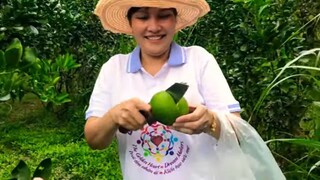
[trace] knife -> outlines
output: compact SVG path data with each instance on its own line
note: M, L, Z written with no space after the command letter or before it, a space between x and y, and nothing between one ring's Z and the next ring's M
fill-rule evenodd
M167 89L165 91L169 93L173 99L175 103L179 102L179 100L183 97L189 86L185 83L175 83ZM153 110L149 111L140 110L139 112L144 116L148 125L152 125L152 124L157 122L157 120L153 118L152 111ZM120 126L119 129L119 131L122 133L126 133L130 131L125 128Z

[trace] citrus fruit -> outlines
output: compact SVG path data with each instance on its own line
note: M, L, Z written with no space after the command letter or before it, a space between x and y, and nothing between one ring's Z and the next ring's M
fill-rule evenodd
M155 119L160 122L166 125L172 125L175 121L176 118L180 116L188 113L189 111L188 103L184 97L181 98L177 104L175 102L171 95L168 92L164 91L157 92L159 93L154 94L152 98L151 99L150 104L152 108L152 114Z

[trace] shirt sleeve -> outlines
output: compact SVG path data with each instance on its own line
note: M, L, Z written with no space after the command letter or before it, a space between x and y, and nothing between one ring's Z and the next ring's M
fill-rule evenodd
M108 75L108 63L105 63L102 67L100 71L94 86L94 88L91 95L88 108L86 111L85 116L86 119L93 116L98 117L102 117L110 107L111 105L111 92L109 87L111 81L107 78L111 78Z
M241 110L239 102L235 99L231 91L226 79L223 74L216 60L208 51L206 57L207 57L206 61L201 72L200 85L200 91L204 99L206 106L210 109L228 112L240 112Z

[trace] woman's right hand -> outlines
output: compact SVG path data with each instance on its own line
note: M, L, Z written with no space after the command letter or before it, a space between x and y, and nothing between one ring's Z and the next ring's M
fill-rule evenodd
M133 99L126 100L110 109L109 114L111 118L112 121L118 126L120 126L128 130L136 130L140 129L146 124L146 120L144 116L139 112L140 110L145 111L150 111L152 107L148 104L137 98L131 98Z

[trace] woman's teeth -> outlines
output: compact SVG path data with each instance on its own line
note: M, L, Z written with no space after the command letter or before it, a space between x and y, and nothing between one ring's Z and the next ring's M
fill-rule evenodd
M162 38L162 36L154 36L150 37L151 36L147 37L147 39L154 40L158 40Z

